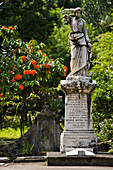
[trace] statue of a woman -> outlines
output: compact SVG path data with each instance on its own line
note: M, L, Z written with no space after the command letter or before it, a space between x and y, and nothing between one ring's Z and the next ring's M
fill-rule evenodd
M81 18L80 19L80 14L81 16L82 12L81 8L77 7L79 8L75 8L74 12L75 16L75 18L69 17L71 16L65 15L63 16L65 19L70 25L71 31L69 35L71 47L71 63L70 61L71 73L70 72L69 76L73 75L74 76L87 76L87 72L90 66L90 59L92 54L91 51L91 44L89 40L88 34L87 33L85 21Z

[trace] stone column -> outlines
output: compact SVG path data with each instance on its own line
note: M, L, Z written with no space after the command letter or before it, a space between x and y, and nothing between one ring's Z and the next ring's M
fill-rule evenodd
M90 151L95 152L96 148L97 139L95 134L92 128L92 114L91 93L96 87L96 82L91 80L91 78L90 77L80 76L70 76L65 79L67 80L61 80L60 87L61 85L61 89L65 92L65 129L61 135L60 151L63 152L69 151L74 149L77 148L83 148Z

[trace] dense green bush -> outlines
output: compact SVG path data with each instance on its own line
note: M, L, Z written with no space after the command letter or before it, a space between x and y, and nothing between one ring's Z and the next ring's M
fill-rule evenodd
M70 45L69 37L68 37L70 30L70 26L63 23L62 27L60 28L56 26L54 29L54 30L51 36L49 37L47 47L49 48L47 48L48 50L47 51L50 57L51 56L53 59L58 58L63 58L65 66L66 65L69 69L70 62L70 58L71 54Z
M96 88L92 94L93 106L93 119L94 127L98 135L98 140L102 142L110 140L110 135L109 135L111 132L111 139L113 138L113 134L111 130L112 129L109 129L107 125L109 125L109 120L112 118L113 114L113 33L111 32L106 32L105 34L101 34L97 39L98 41L93 44L93 54L94 56L93 65L92 69L93 73L92 79L95 79L97 83L97 87ZM98 134L100 130L101 127L102 134ZM106 140L104 136L104 135L106 134L107 135ZM104 122L104 124L100 125L102 124L99 122Z
M109 16L111 17L113 12L112 5L113 4L112 0L89 0L91 1L87 0L83 0L82 6L84 18L86 19L88 24L92 23L95 28L101 29L102 23L101 25L102 20L103 22L108 18L105 18Z
M104 143L105 144L109 144L112 149L113 145L113 118L111 115L112 118L108 119L104 119L102 123L101 121L99 124L99 129L97 129L97 130L96 133L97 131L97 136L98 142Z
M56 25L60 26L62 22L62 16L60 11L61 11L57 4L57 0L33 0L25 0L27 1L19 0L4 0L3 4L2 5L3 9L0 12L0 24L3 25L9 26L10 25L18 25L19 29L20 38L25 41L30 41L32 38L37 40L40 44L42 42L46 43L46 41L49 35L51 35L55 25Z

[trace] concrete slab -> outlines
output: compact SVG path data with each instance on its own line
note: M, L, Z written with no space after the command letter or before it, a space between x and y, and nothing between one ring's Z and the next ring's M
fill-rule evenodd
M0 166L2 166L6 163L0 163Z
M26 162L28 163L11 163L6 165L6 164L2 166L0 170L113 170L113 167L107 167L101 166L103 167L99 166L53 166L55 167L51 166L46 166L46 163L44 162L36 162L30 163Z
M22 157L18 157L13 161L14 163L25 162L42 162L46 161L46 158L48 157L44 156L26 156Z
M7 157L0 157L0 163L7 163L9 160Z
M59 152L48 152L47 155L47 166L113 166L113 155L106 153L100 153L94 155L96 156L66 156L66 155L64 152L63 154Z

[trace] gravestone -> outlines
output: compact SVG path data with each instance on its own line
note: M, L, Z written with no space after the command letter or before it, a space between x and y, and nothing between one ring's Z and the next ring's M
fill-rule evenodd
M31 151L31 147L32 149L32 154L35 155L39 155L44 151L59 151L60 149L60 135L62 130L59 124L59 122L57 122L55 114L51 111L50 110L48 105L44 105L42 111L38 114L37 115L34 122L29 130L21 137L14 142L4 145L0 145L0 155L2 155L10 157L11 160L15 159L17 155L21 154L22 150L27 150L28 148L28 152Z
M44 105L42 110L39 115L38 113L36 120L35 121L36 128L35 131L35 141L34 139L35 147L35 151L37 154L42 151L58 151L60 150L59 146L60 148L60 138L61 130L60 126L57 121L56 118L55 113L51 112L48 105Z
M65 129L61 135L60 151L62 152L66 152L72 150L76 148L84 148L87 150L94 152L96 149L96 144L97 142L96 135L93 130L92 125L92 113L91 92L94 90L96 86L96 82L91 80L91 78L90 77L82 76L69 76L65 79L67 80L61 80L60 86L61 84L61 88L65 93Z

